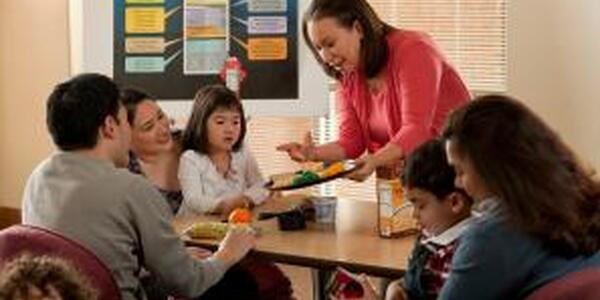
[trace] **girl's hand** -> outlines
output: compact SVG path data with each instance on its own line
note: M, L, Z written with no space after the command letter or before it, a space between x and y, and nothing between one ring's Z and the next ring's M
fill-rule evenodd
M360 182L364 181L375 171L376 167L375 163L371 155L366 155L356 160L357 165L357 169L346 176L346 178L356 181Z
M280 151L284 151L288 153L289 157L293 160L297 162L304 162L311 161L315 159L314 150L315 147L313 142L311 133L307 132L303 140L302 144L294 142L284 144L277 146L276 150Z
M222 201L220 207L221 216L225 219L227 219L229 215L234 209L239 208L250 208L252 203L252 200L248 197L244 195L239 195L239 196L227 199Z

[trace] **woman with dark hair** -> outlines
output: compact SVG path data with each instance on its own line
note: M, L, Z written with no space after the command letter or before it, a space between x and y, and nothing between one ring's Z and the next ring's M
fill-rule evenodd
M128 167L130 171L144 175L164 196L174 214L176 214L183 200L181 189L177 176L180 154L181 156L180 132L171 130L169 119L153 98L142 91L135 89L126 89L121 92L121 99L127 111L127 119L132 129L130 158Z
M290 157L297 161L332 161L358 157L366 150L371 154L359 160L361 167L349 177L356 180L364 180L378 167L401 160L420 144L439 134L448 112L464 103L470 98L469 92L457 73L427 35L419 32L397 29L383 22L365 0L313 0L305 13L302 24L305 41L327 74L338 81L338 100L340 120L340 132L338 141L314 147L309 136L301 143L291 143L280 145L277 150L287 151Z
M456 186L463 189L474 199L483 216L465 233L454 257L451 273L438 299L521 299L543 284L569 273L588 267L600 267L600 183L577 160L575 155L553 130L523 104L504 96L485 96L475 100L451 115L443 132L449 163L456 169Z

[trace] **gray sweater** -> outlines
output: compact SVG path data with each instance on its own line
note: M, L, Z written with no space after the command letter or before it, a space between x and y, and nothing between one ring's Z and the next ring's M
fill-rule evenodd
M97 255L110 269L120 288L124 299L146 299L138 278L139 273L142 267L156 275L166 290L173 294L188 297L197 297L220 279L226 270L224 263L214 258L198 261L188 255L181 240L172 229L169 207L156 189L140 176L132 174L125 169L118 169L108 162L96 160L84 155L68 152L59 152L42 162L33 172L28 180L23 199L23 223L44 227L58 232L80 243Z

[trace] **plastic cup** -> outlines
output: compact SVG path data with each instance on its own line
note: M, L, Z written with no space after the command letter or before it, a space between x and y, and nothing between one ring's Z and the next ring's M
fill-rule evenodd
M314 199L315 217L315 221L318 223L330 224L335 223L336 216L336 212L337 198L335 197L318 197Z

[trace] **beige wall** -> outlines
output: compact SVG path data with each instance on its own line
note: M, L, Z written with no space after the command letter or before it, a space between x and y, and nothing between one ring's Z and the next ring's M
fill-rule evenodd
M45 124L45 99L54 84L68 76L68 45L67 0L0 0L0 169L0 206L20 207L21 195L26 178L36 164L50 153L53 148L47 134Z
M557 130L584 160L596 169L600 171L600 10L600 1L590 0L519 0L510 2L509 17L509 93L518 97L526 102Z

